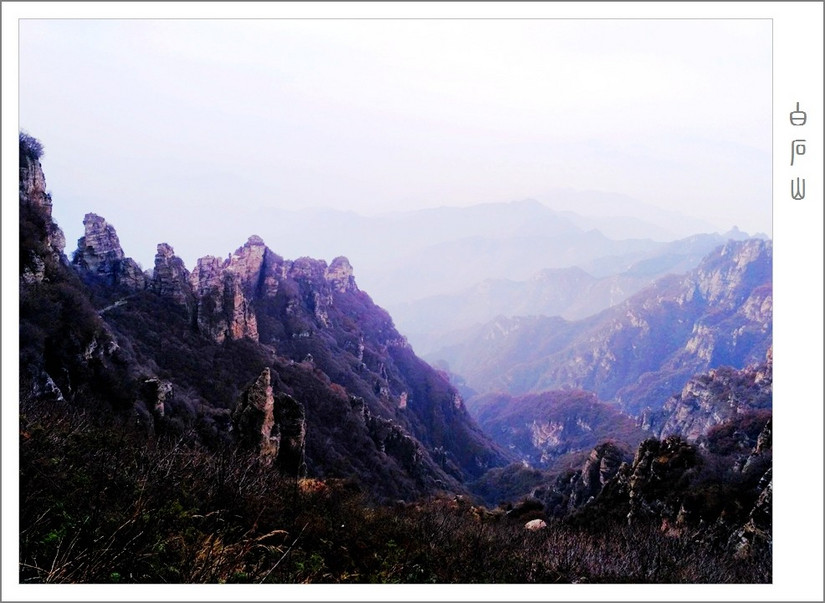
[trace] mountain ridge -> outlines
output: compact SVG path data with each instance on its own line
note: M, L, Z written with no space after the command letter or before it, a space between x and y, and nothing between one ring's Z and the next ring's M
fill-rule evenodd
M739 368L763 358L770 344L772 329L772 243L758 239L728 242L706 256L697 268L681 276L669 274L615 307L579 321L565 321L559 318L533 317L500 318L470 336L464 343L427 355L433 361L443 359L450 371L462 376L471 388L479 392L501 389L516 394L568 386L594 391L600 399L617 403L633 415L648 406L657 408L694 374L722 364ZM499 366L498 377L491 376L490 366Z
M449 380L416 357L387 314L357 287L347 258L337 257L332 263L306 258L283 260L254 235L225 259L208 256L200 259L191 273L169 244L158 243L154 271L144 273L123 253L114 227L97 214L87 214L72 262L63 253L62 231L53 223L39 160L21 155L21 250L21 314L22 346L32 354L21 367L33 374L21 382L23 398L50 396L74 404L95 401L134 416L148 433L195 428L206 444L233 441L232 416L245 397L244 391L269 373L273 390L296 399L306 422L289 433L304 433L305 443L294 443L292 449L304 448L310 475L353 476L379 497L415 497L439 489L462 491L464 480L510 458L478 429ZM257 437L276 437L285 427L269 418ZM57 304L57 313L47 318L39 309L47 295ZM62 349L48 347L48 342L74 328Z

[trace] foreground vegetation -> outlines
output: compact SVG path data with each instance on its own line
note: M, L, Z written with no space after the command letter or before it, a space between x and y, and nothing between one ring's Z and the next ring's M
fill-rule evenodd
M26 583L493 583L644 582L677 583L763 582L770 573L770 560L735 560L709 545L663 534L658 525L617 523L595 529L552 520L546 529L530 533L523 524L534 516L477 507L464 498L446 495L415 503L373 507L354 481L285 480L253 456L235 449L205 450L180 433L147 440L145 432L132 430L128 420L99 412L90 412L64 404L23 401L20 419L20 581Z

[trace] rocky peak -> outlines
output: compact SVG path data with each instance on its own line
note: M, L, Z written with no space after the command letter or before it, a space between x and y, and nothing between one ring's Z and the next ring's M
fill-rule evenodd
M751 510L747 522L731 536L729 543L735 551L736 557L743 558L756 554L761 549L770 550L772 543L772 469L768 469L762 478L758 487L759 495L755 504Z
M258 341L257 320L251 305L252 293L259 278L265 255L266 249L259 237L252 237L247 245L239 249L225 261L213 256L208 256L198 259L196 266L188 279L197 299L196 314L197 323L201 332L220 342L228 338L233 339L249 338Z
M584 465L582 473L582 484L587 492L588 497L596 495L606 483L616 475L622 463L627 461L625 453L615 444L611 442L605 442L594 448L589 455Z
M233 423L237 431L239 442L244 448L257 451L267 462L274 462L283 473L298 477L306 472L304 456L306 428L305 412L303 406L289 395L282 393L273 393L271 368L266 367L258 378L242 393L232 417Z
M192 288L189 281L189 273L181 259L176 256L172 247L166 243L160 243L157 247L154 271L151 287L158 295L169 298L179 304L189 306L193 301Z
M196 265L190 275L189 279L192 289L196 296L201 297L207 292L211 290L220 288L222 284L222 273L225 263L222 259L214 256L206 256L198 259Z
M333 287L337 292L358 291L353 274L353 268L346 257L340 256L335 258L325 272L325 278Z
M288 268L287 273L288 277L297 281L312 284L320 284L325 282L325 277L327 269L326 262L306 257L302 257L293 261Z
M264 264L267 248L263 240L256 235L252 235L244 245L236 250L228 259L225 269L237 275L245 292L249 297L253 297Z
M124 255L115 228L107 222L104 218L93 213L86 213L83 223L86 234L78 240L78 252L88 252L91 256L89 261L110 261L123 259ZM94 266L90 262L89 267Z
M232 418L237 431L240 444L246 448L258 451L262 456L274 458L278 452L278 442L274 427L274 399L271 381L271 371L267 366L259 376L241 395Z
M73 258L73 266L83 276L98 280L110 285L124 285L131 289L142 290L146 284L146 278L137 263L130 258L126 258L120 244L115 228L107 222L104 218L93 213L87 213L84 218L84 236L78 239L78 246Z
M628 521L643 517L659 516L664 517L676 517L680 503L673 487L685 472L696 466L700 462L696 449L679 437L671 436L663 440L649 439L642 443L636 451L627 482L629 501ZM670 493L659 497L663 493Z
M593 448L581 468L575 471L559 475L553 483L544 485L534 489L532 496L541 501L552 515L563 515L574 512L586 505L601 493L604 488L619 472L622 467L627 468L631 457L617 445L608 441L600 444Z

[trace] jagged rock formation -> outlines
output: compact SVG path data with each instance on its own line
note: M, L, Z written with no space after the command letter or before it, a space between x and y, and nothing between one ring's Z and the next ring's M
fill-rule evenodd
M144 381L143 395L149 404L149 409L156 417L161 418L166 415L167 407L174 396L174 392L173 383L155 378L149 378Z
M677 437L671 437L664 440L649 439L642 443L635 454L632 465L622 478L626 486L629 503L628 520L632 521L641 517L654 517L675 518L679 512L680 502L674 485L700 462L696 449Z
M737 467L741 465L741 472L745 473L751 470L761 462L765 462L767 456L768 464L770 461L770 456L772 453L772 419L768 419L763 428L757 437L756 444L753 449L744 461L736 465Z
M771 546L771 522L772 480L770 467L752 465L746 469L728 464L725 456L689 443L675 435L661 440L653 438L643 441L630 462L625 453L611 444L603 444L593 450L581 468L558 476L551 482L534 489L532 496L543 502L546 514L590 525L619 520L635 523L654 523L668 536L684 536L723 547L740 556L760 554ZM770 454L763 447L759 454Z
M706 434L715 426L723 424L748 413L761 410L770 410L772 406L772 348L769 348L765 362L740 370L724 366L691 378L679 394L670 397L659 412L643 416L642 425L660 438L675 434L693 442Z
M341 293L358 290L353 274L353 268L346 257L340 256L335 258L325 272L325 279L331 283L335 290Z
M763 549L770 549L772 542L772 472L770 468L762 478L757 488L759 495L755 504L749 514L747 522L732 534L729 540L729 547L733 549L738 557L746 557L757 554Z
M631 458L627 450L611 442L606 442L597 446L591 451L580 470L563 472L552 483L533 489L532 496L542 501L548 514L561 517L573 513L599 495L606 484L616 476L620 469L626 467Z
M191 308L194 302L194 298L189 281L189 273L181 259L176 256L173 247L166 243L160 243L157 247L157 252L155 257L153 277L150 286L153 291L159 296L170 299L180 305Z
M244 391L232 416L233 423L237 431L240 445L246 448L256 450L261 456L277 465L284 474L299 477L306 473L306 464L304 459L306 427L304 406L285 393L274 393L271 381L271 372L268 366L256 380Z
M133 291L143 290L148 282L138 264L132 259L124 256L115 228L103 218L93 213L87 213L83 221L85 233L78 241L78 245L73 257L72 263L82 276L109 286L121 286Z
M278 283L277 276L282 260L266 248L262 240L254 236L225 261L212 256L200 258L190 277L190 284L197 300L196 319L201 332L219 342L229 339L249 338L258 341L257 321L251 303L257 294L274 295L277 291Z

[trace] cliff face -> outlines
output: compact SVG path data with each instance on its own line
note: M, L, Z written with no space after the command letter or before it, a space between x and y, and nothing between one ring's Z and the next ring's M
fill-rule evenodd
M194 301L194 297L189 280L189 273L181 259L176 256L173 247L166 243L160 243L157 247L157 252L155 256L153 277L149 285L152 291L161 297L171 299L174 303L184 306L191 311Z
M124 402L114 383L133 384L132 368L109 328L99 316L88 296L88 292L72 269L64 253L65 236L52 217L52 202L39 159L42 149L37 141L21 132L20 139L19 201L20 213L20 399L22 404L34 400L46 400L63 403L83 396L92 382L100 394L107 397L114 407Z
M283 260L270 251L259 237L253 235L246 244L224 261L212 256L200 258L190 277L190 284L196 299L196 320L198 326L204 334L219 342L229 339L247 338L258 341L257 320L251 303L258 295L273 296L278 290L278 274Z
M56 270L58 265L67 263L64 253L65 237L62 231L52 220L52 199L46 188L46 182L39 159L41 150L31 148L31 143L21 135L19 177L19 201L21 225L20 252L21 282L25 284L40 282L48 278L47 272Z
M580 469L563 473L552 482L536 488L531 495L543 503L549 515L561 517L574 513L587 504L592 502L618 473L620 469L625 470L631 458L626 450L610 442L605 442L593 448Z

